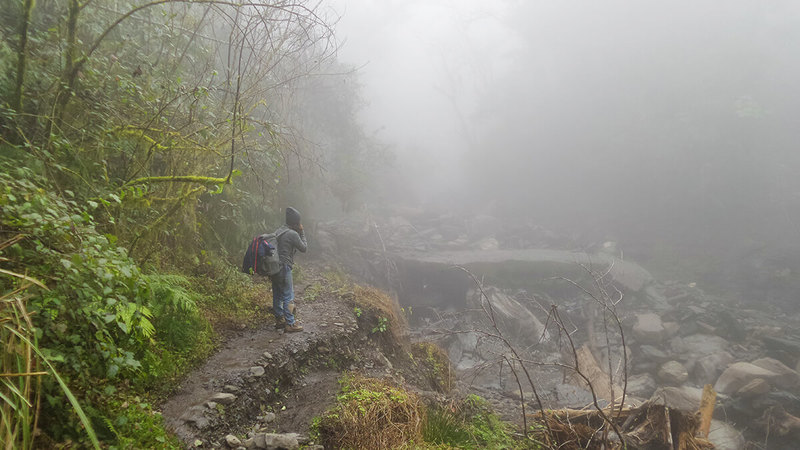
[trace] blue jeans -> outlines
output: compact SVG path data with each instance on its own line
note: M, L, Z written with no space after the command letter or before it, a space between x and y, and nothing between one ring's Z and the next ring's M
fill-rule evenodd
M282 265L282 270L271 278L273 298L273 308L275 316L278 320L285 319L287 325L294 325L295 319L289 308L289 304L294 300L294 296L292 274L292 269L287 265Z

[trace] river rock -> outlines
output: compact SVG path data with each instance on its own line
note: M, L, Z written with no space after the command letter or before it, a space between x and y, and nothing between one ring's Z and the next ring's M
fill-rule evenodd
M747 397L751 397L765 394L769 392L771 388L770 384L765 380L761 378L756 378L748 383L744 386L736 391L736 396Z
M642 314L637 314L636 318L637 322L633 327L633 335L636 340L644 344L657 344L661 342L665 334L665 330L659 316L653 313L646 313Z
M661 350L653 346L649 345L641 345L640 348L640 355L646 360L655 362L661 364L670 360L670 356Z
M755 379L760 378L770 382L779 376L771 371L747 362L738 362L729 366L718 379L714 387L717 392L725 394L730 394L734 393Z
M718 336L703 334L695 334L684 337L676 337L670 340L670 347L675 354L680 355L679 359L685 361L692 359L698 360L705 356L727 351L730 345L727 340Z
M658 379L669 385L678 386L685 382L688 378L688 372L685 366L676 361L670 361L665 363L659 368L658 374Z
M697 360L694 365L692 371L695 382L700 385L713 384L725 368L734 361L733 355L725 351L721 352L704 356Z
M779 375L771 381L774 385L782 389L792 390L800 384L800 374L777 360L772 358L761 358L752 362L753 365L766 369Z
M627 391L633 395L646 398L650 396L656 388L656 383L654 378L649 373L645 373L641 374L633 375L628 378L627 385Z
M649 401L655 404L666 406L683 411L698 411L702 396L702 389L685 386L681 387L661 387L657 389L650 398Z
M716 450L744 450L746 442L741 433L731 426L724 422L717 420L712 420L708 438L714 445Z

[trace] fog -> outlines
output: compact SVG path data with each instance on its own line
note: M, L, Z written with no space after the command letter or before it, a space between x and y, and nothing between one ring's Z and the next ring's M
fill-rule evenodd
M584 242L619 241L642 260L669 253L674 262L698 257L719 267L707 271L721 283L743 270L736 263L758 267L773 264L796 267L800 202L797 108L800 103L794 84L800 74L796 49L800 43L800 5L794 2L672 2L394 1L340 0L333 5L343 15L337 27L340 60L358 67L366 105L361 118L397 154L399 180L394 201L467 214L488 213L507 220L529 220L570 233Z

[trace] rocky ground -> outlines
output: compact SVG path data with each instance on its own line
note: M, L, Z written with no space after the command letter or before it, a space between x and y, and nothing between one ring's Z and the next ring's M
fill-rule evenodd
M485 216L466 221L413 215L377 221L369 217L313 227L315 268L328 263L395 294L408 317L411 339L437 342L447 353L458 378L457 393L475 392L489 400L506 419L521 422L521 404L529 413L540 408L577 408L619 402L624 385L627 404L657 403L690 412L698 411L703 385L712 385L718 393L710 437L719 449L793 449L800 436L800 316L769 305L738 304L706 293L694 283L658 280L636 264L624 259L615 242L587 247L532 225L517 225L498 234L500 222ZM442 399L433 383L388 333L375 332L377 316L355 314L352 292L330 284L314 269L298 286L298 313L305 332L287 335L267 324L259 329L235 331L217 354L190 375L163 407L164 419L189 447L270 448L312 445L309 434L310 423L333 403L342 371L355 370L368 376L386 376L431 398ZM536 390L517 384L507 361L512 347L528 367ZM592 366L591 386L573 376L578 359L582 372ZM603 308L612 305L623 330L619 332ZM475 280L452 266L457 263L476 275ZM491 335L496 324L504 339ZM553 319L558 310L560 325Z
M319 224L320 238L328 242L328 254L349 255L350 267L363 278L397 292L402 305L415 307L412 330L418 339L435 339L448 353L460 380L492 401L511 419L520 415L520 393L509 370L501 370L509 349L503 341L488 336L493 328L484 307L488 298L509 342L530 362L537 393L545 407L583 407L593 402L592 389L572 379L563 366L575 366L575 359L563 335L569 331L581 358L597 365L595 392L605 404L612 399L600 395L612 371L611 390L617 401L627 378L626 402L637 404L649 400L688 411L697 411L703 386L709 383L718 393L712 431L718 448L737 450L747 448L795 448L800 435L800 314L782 305L737 301L706 293L694 282L659 280L630 260L625 260L617 242L583 245L531 224L506 224L485 215L462 220L449 216L432 216L416 211L382 220L367 216L356 220ZM622 336L613 328L606 334L602 303L612 304L621 322L627 353L627 372L622 374ZM475 281L453 269L455 264L470 270L483 285L484 295L478 295ZM551 307L556 306L567 327L554 327ZM529 387L523 394L529 410L538 408ZM348 237L358 234L360 246L353 246Z

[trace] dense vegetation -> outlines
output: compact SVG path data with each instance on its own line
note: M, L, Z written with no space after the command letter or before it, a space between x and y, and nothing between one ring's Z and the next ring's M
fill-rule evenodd
M347 208L354 206L369 177L354 167L366 167L380 155L354 119L359 105L355 77L336 62L333 22L316 3L275 1L250 3L222 1L61 1L3 0L0 21L0 65L12 69L0 73L0 289L0 337L5 345L0 373L18 375L0 378L3 403L0 439L14 447L28 448L35 443L30 431L37 425L42 431L36 446L68 441L91 445L93 430L103 445L140 448L174 445L151 406L176 378L213 349L215 325L265 318L263 295L235 266L243 244L255 233L277 225L281 207L289 202L303 209L337 202ZM79 402L70 402L70 390Z

